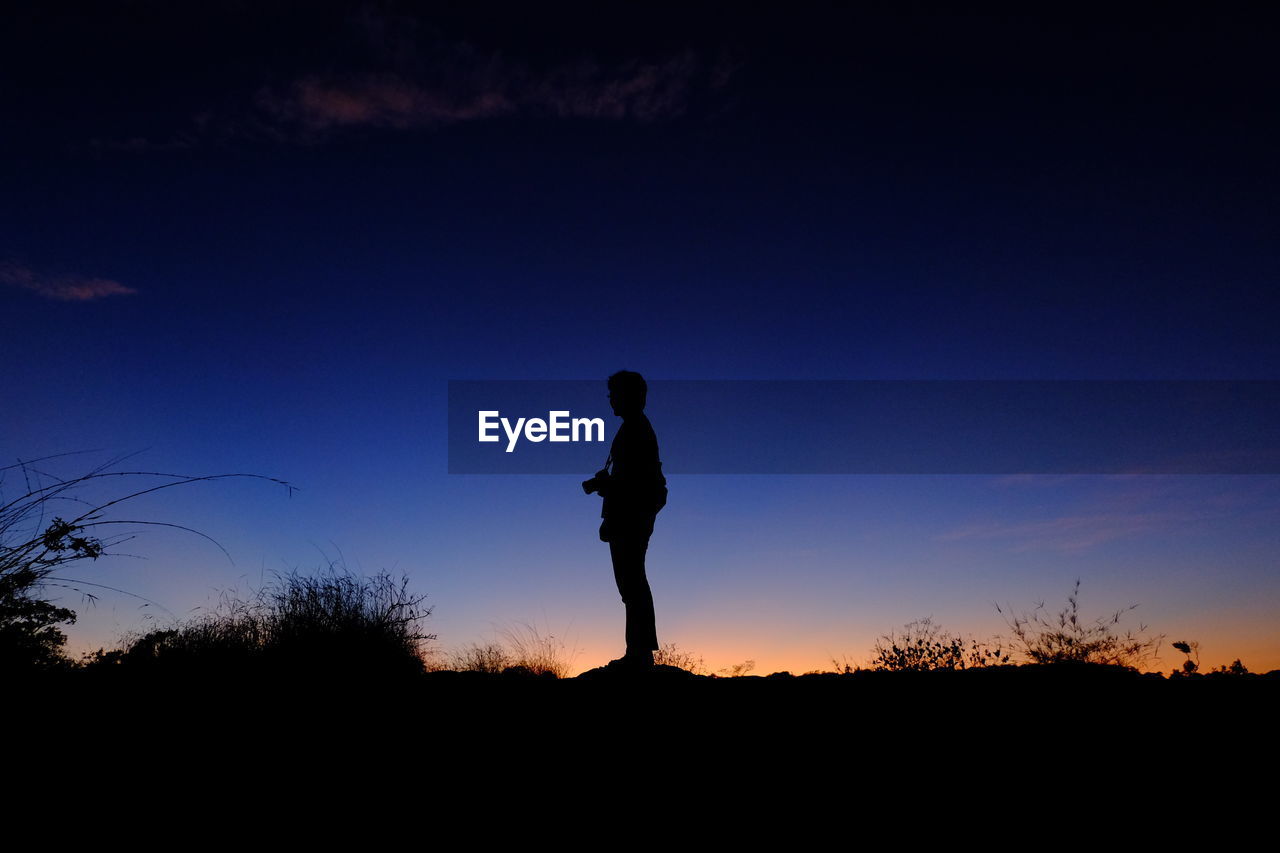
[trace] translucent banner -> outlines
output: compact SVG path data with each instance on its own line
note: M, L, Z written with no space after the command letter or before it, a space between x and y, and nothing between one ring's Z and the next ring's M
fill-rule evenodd
M1280 381L814 381L650 380L645 411L657 435L665 474L1280 474ZM448 392L448 463L450 474L592 474L602 466L621 420L611 412L605 380L451 380Z

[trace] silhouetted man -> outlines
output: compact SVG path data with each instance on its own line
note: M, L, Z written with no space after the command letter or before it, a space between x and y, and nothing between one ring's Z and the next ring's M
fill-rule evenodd
M600 538L609 543L615 578L626 612L626 655L610 663L611 667L653 667L652 652L658 648L653 600L645 569L645 556L657 513L667 502L666 478L662 475L656 436L644 410L648 387L640 374L623 370L608 379L609 397L614 414L623 420L613 441L607 466L583 486L587 492L598 491L603 498Z

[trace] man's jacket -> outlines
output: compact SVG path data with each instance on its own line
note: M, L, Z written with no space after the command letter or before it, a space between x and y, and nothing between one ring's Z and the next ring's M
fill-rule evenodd
M610 454L612 465L607 483L600 491L603 497L602 517L631 518L654 516L665 505L667 496L666 480L662 473L656 436L647 417L642 413L624 419L613 441Z

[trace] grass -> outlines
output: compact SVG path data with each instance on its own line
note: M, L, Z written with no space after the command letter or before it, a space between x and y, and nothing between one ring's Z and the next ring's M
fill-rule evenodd
M77 592L88 602L96 599L92 589L105 589L128 595L134 594L108 585L64 574L70 568L98 560L135 536L127 528L140 526L174 528L208 539L226 554L225 549L209 536L182 524L111 517L131 501L180 486L235 478L266 480L293 489L286 481L250 474L191 476L159 472L115 470L127 457L115 458L78 476L60 477L45 468L80 453L63 453L0 467L0 669L68 666L72 663L65 655L66 636L58 626L75 622L76 612L45 600L50 588L61 588ZM117 484L111 498L95 495L111 484ZM6 491L6 478L19 482L16 491Z
M561 679L570 677L578 652L557 635L542 632L533 624L519 623L498 631L495 640L472 644L446 652L430 644L436 638L422 629L431 609L423 606L425 597L410 592L407 578L396 579L383 572L371 578L358 577L335 564L315 577L290 572L247 598L226 593L218 607L203 616L131 639L123 650L96 655L86 663L163 667L170 671L294 672L318 675L338 673L385 674L445 670L494 674L517 673ZM1137 671L1154 658L1161 636L1148 636L1145 626L1123 630L1119 623L1132 606L1092 621L1080 616L1078 580L1061 611L1049 615L1041 603L1029 614L1015 615L999 607L1013 636L984 641L953 634L928 618L906 624L903 630L880 636L866 670L848 657L831 660L836 674L855 674L871 670L898 672L978 669L1016 664L1084 664ZM655 662L704 676L738 678L755 669L751 660L710 673L701 655L668 643L655 653ZM1173 646L1189 656L1181 675L1198 675L1197 644L1181 641ZM1238 662L1216 674L1246 674L1248 669Z
M1018 613L996 605L1009 630L1009 636L982 640L951 634L928 617L907 624L901 631L881 635L872 649L871 669L891 671L963 670L1016 663L1039 664L1092 664L1141 670L1159 658L1157 654L1163 635L1149 635L1145 624L1133 629L1121 629L1123 616L1138 606L1132 605L1093 620L1082 618L1079 606L1080 581L1077 580L1064 608L1051 616L1042 601L1029 613ZM837 671L850 672L847 658L842 666L835 660Z
M662 644L660 649L653 655L655 665L662 665L675 667L697 675L705 675L709 674L705 661L701 656L691 651L681 649L674 643Z
M1028 662L1039 664L1084 663L1111 665L1139 669L1158 659L1158 650L1164 635L1148 636L1146 625L1121 631L1119 624L1126 613L1136 609L1136 604L1113 612L1110 616L1087 621L1080 616L1078 599L1080 584L1077 580L1064 608L1056 614L1047 615L1043 601L1029 614L1014 614L997 607L1006 620L1011 633L1010 643L1018 654Z
M426 597L409 591L407 576L397 579L384 572L370 577L356 576L335 563L319 575L285 574L246 599L227 592L218 607L204 616L132 639L114 660L127 665L162 665L203 670L225 668L316 673L409 673L422 671L427 644L436 637L422 629L431 609L422 605Z
M891 632L880 637L873 647L872 669L895 671L959 670L1009 663L1011 654L998 644L952 634L927 617L905 625L901 633ZM846 660L843 671L850 671Z
M500 643L477 643L454 650L436 665L431 668L435 669L496 674L514 665L512 657Z
M542 635L534 625L525 622L502 630L502 637L515 662L513 666L522 667L538 675L552 675L558 678L567 678L572 670L572 665L578 654L577 649L570 649L563 640L549 634Z
M431 669L497 674L509 671L526 672L534 675L558 678L568 678L572 672L573 663L580 652L555 635L541 632L535 625L528 623L517 623L499 631L499 640L469 644L437 657Z

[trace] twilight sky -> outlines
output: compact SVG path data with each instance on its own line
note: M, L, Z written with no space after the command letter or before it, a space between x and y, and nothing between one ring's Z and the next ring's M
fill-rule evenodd
M219 589L250 589L273 571L313 568L340 554L353 569L405 571L436 608L430 624L445 648L482 640L523 621L579 647L578 670L621 654L623 617L604 545L595 540L600 505L577 486L588 475L448 475L445 402L449 379L596 379L626 367L654 379L1280 379L1277 212L1280 195L1280 25L1266 7L1159 4L1104 11L955 12L942 4L696 4L468 4L211 2L9 3L0 32L0 315L4 319L0 464L70 451L97 450L45 466L60 476L139 450L124 468L203 474L246 471L289 480L298 493L242 481L195 485L139 502L124 516L189 525L219 540L235 561L199 537L153 529L78 575L157 602L105 592L69 632L78 651L216 603ZM987 636L1004 628L992 603L1060 605L1078 577L1086 616L1140 602L1131 622L1201 645L1208 666L1240 658L1255 671L1280 667L1280 478L1272 476L881 476L675 475L649 551L660 639L700 653L714 669L752 658L758 672L817 669L840 655L864 662L875 636L926 615L957 631ZM1165 643L1163 670L1180 663Z

